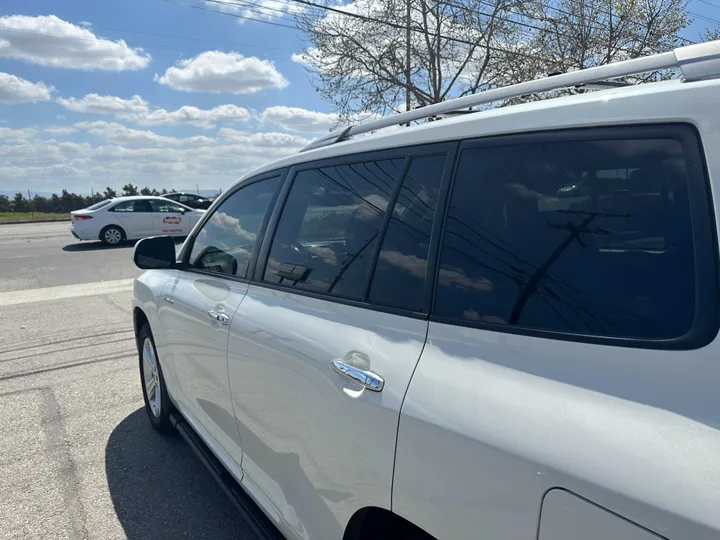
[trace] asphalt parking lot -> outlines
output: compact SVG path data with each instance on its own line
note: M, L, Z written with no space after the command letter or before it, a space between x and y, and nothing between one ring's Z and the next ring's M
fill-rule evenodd
M81 243L70 236L68 222L42 224L0 225L0 525L0 539L102 539L251 538L243 521L180 436L163 437L151 429L143 408L131 316L131 280L140 273L132 264L132 244L108 249L97 243Z

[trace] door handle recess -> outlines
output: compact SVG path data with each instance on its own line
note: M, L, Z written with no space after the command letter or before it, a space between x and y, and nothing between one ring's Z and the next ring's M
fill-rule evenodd
M230 319L228 315L211 310L208 313L209 317L214 320L218 322L222 325L226 325L228 324Z
M331 361L331 366L337 373L361 385L369 390L376 392L382 391L384 384L383 378L372 372L359 369L340 360Z

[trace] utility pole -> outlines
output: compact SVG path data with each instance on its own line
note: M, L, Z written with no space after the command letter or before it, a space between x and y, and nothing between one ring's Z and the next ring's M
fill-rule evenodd
M411 0L406 0L406 111L410 111L411 107L411 95L410 91L411 77ZM408 122L406 126L410 127L410 122Z

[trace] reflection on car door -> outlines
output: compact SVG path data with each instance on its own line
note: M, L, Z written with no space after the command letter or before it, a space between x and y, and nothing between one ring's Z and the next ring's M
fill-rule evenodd
M190 270L178 270L165 287L160 301L163 305L159 312L159 328L166 333L157 341L163 343L162 360L170 365L173 373L173 396L181 411L198 431L220 446L239 464L241 455L240 444L229 392L227 373L227 337L232 319L248 288L247 283L243 282L258 233L280 179L274 178L254 183L236 192L223 202L194 238L187 260Z
M378 254L399 267L411 257L387 255L387 240L395 246L398 237L382 239L388 209L397 196L397 206L410 207L410 197L394 195L406 163L413 160L397 159L301 171L295 177L276 230L264 276L266 286L252 284L233 319L228 345L228 366L233 402L243 448L243 482L247 490L259 495L302 539L327 540L342 538L345 526L358 507L375 506L390 508L396 433L402 400L424 345L428 323L422 315L409 316L373 310L366 301L369 275ZM428 187L427 201L417 213L420 225L412 230L411 244L425 247L425 255L416 255L417 249L391 248L393 252L413 254L412 264L392 277L416 284L412 297L423 298L425 262L438 191ZM437 171L436 185L441 184L445 154L434 167L426 162L418 163L417 171ZM332 297L358 302L354 305L332 301ZM313 298L295 291L323 294ZM363 385L350 377L354 374L363 378Z

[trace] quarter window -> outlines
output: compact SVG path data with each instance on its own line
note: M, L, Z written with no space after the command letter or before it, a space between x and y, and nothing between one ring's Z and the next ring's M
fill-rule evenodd
M285 285L295 288L359 300L364 296L369 269L387 209L403 165L403 159L390 159L305 170L297 173L281 216L271 248L267 267L264 274L264 281Z
M369 295L369 301L375 304L420 311L423 305L423 295L431 232L446 158L446 154L414 157L406 174L392 213L378 258Z
M689 179L699 180L687 165L682 141L669 138L641 138L632 140L593 140L469 148L461 153L449 207L441 249L435 312L440 317L486 324L615 337L666 339L684 336L693 325L696 292L693 238L688 186Z
M202 270L236 276L245 278L250 258L257 242L257 238L266 215L272 204L275 191L281 178L275 177L253 183L235 192L220 205L195 237L189 260L191 266Z

